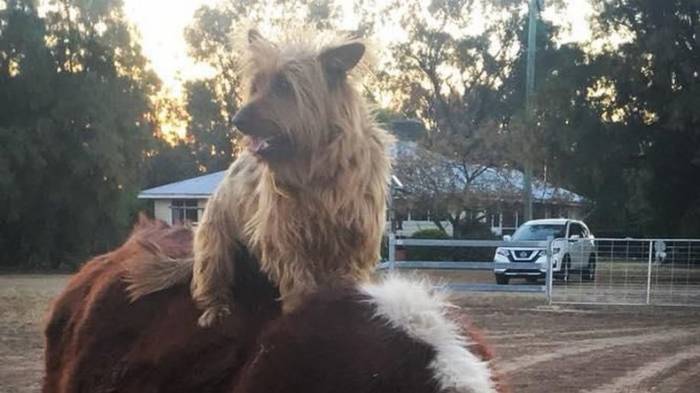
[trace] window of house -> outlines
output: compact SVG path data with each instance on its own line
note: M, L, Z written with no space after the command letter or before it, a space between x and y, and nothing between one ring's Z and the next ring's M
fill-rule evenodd
M502 226L508 228L513 228L517 227L516 218L517 211L508 210L504 210L503 213L502 222Z
M400 230L404 229L403 228L403 222L407 220L408 216L405 210L398 210L398 208L395 212L395 220L396 228L394 229Z
M554 218L565 218L565 215L559 205L550 205L549 208L549 217Z
M198 213L199 209L198 204L198 200L194 199L182 199L178 200L172 200L171 206L172 214L172 220L173 224L178 223L182 223L186 222L195 223L198 221Z
M542 218L546 218L546 215L545 206L541 204L533 204L533 218L535 219Z

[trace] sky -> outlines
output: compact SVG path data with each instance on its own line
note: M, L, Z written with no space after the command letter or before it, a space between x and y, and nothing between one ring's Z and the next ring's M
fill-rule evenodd
M195 12L200 6L216 4L216 0L124 0L124 10L127 17L136 27L140 32L143 51L170 94L178 97L182 92L182 83L188 80L200 78L211 74L211 69L194 61L187 53L187 46L184 36L184 30L192 21Z
M153 68L163 82L168 94L176 97L181 95L183 82L189 80L211 75L212 70L204 65L196 63L187 53L187 46L184 36L184 30L191 22L195 11L203 5L211 5L216 4L217 0L124 0L125 14L140 32L144 54L150 61ZM543 18L571 26L570 31L565 36L563 41L585 41L591 39L591 33L586 19L594 12L588 0L568 0L568 9L562 14L557 14L545 7Z

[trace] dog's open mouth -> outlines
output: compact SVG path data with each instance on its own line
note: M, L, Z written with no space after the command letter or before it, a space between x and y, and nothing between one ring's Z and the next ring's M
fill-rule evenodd
M249 139L247 147L249 151L255 154L259 154L263 152L271 147L273 138L271 137L267 137L249 136Z

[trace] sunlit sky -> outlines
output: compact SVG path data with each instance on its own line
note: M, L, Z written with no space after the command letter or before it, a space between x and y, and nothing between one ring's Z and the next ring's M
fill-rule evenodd
M200 6L216 4L216 0L124 0L124 12L140 32L143 51L154 69L170 93L177 96L181 93L182 82L188 80L206 76L211 73L210 69L204 65L196 63L187 53L187 46L184 36L184 30L192 21L195 12Z
M217 0L124 0L126 15L134 24L140 32L144 54L150 61L155 71L162 80L167 91L174 96L179 96L182 91L182 82L205 76L211 73L210 69L204 65L196 63L187 53L187 45L184 38L184 30L191 22L195 12L200 6L217 4ZM585 41L591 38L591 32L588 26L587 19L594 12L588 0L569 0L566 12L562 14L556 14L550 9L546 9L542 17L570 27L570 31L564 36L564 41Z

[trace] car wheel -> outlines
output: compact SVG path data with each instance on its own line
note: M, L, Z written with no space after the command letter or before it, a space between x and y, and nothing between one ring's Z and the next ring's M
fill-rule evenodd
M496 274L495 276L497 284L502 285L507 285L509 282L509 277L505 275L501 274Z
M588 265L586 269L585 268L582 274L584 280L589 281L593 281L595 280L596 270L596 257L594 253L591 253L589 257Z

